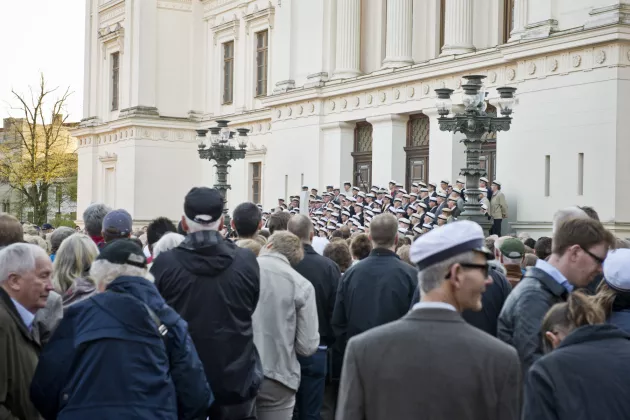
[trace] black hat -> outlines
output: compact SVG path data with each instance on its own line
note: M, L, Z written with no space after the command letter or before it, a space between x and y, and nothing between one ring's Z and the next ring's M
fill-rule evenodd
M117 239L105 246L95 260L103 260L115 264L121 265L125 264L143 268L147 268L147 261L142 249L133 239Z
M215 222L221 218L224 206L223 198L218 190L205 187L193 187L185 197L184 206L184 212L186 217L192 221L199 224L206 225Z

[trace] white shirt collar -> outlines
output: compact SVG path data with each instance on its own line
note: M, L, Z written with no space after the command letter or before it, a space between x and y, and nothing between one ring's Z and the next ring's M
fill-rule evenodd
M445 309L457 312L456 308L452 305L447 303L441 302L420 302L415 304L412 308L412 310L423 309L429 309L427 308L436 309Z
M18 302L15 299L11 298L11 299L17 310L24 323L29 331L31 330L35 315L33 314L25 308Z

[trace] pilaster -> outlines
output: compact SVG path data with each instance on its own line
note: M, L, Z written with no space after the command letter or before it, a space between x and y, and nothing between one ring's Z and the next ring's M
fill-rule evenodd
M372 124L373 132L372 155L372 185L387 185L390 179L394 179L399 182L404 182L406 173L406 157L404 149L406 142L407 123L409 118L408 115L390 114L368 118L367 121Z

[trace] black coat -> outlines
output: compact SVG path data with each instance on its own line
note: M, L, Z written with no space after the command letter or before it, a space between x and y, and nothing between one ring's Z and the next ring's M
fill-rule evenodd
M462 316L467 323L495 337L497 336L497 328L498 318L502 308L512 288L504 275L493 269L488 273L491 275L493 282L487 286L485 291L482 296L482 310L477 312L469 310L463 311ZM411 306L420 301L420 293L419 288L416 288Z
M205 373L215 395L217 405L229 405L247 401L255 397L263 377L260 359L253 340L252 317L259 298L260 282L259 267L254 254L249 250L237 247L233 242L223 239L217 231L204 231L188 235L178 247L159 255L152 265L151 272L155 277L155 284L169 306L176 310L188 324L190 334L204 367Z
M339 285L333 316L332 326L342 351L352 337L370 329L392 321L397 320L407 313L417 284L417 269L401 261L394 252L384 249L374 249L368 257L352 266L344 275Z
M559 347L537 361L529 370L526 380L523 416L523 420L580 420L603 419L630 419L630 335L609 324L600 324L581 327L571 332L562 342Z
M542 356L542 345L541 326L543 318L549 309L555 304L566 300L568 294L565 288L544 271L535 267L529 267L518 285L508 297L499 317L497 338L515 347L519 355L523 369L524 374L534 362Z
M335 301L337 288L341 274L337 264L330 259L319 255L310 244L304 245L304 257L302 261L293 268L313 284L315 291L319 325L320 340L322 345L330 346L334 343L335 339L331 324Z

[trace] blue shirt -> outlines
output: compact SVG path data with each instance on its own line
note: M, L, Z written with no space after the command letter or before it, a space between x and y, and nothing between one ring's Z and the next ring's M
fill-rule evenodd
M28 330L31 331L33 322L35 317L35 315L30 312L25 308L18 302L12 298L11 299Z
M568 281L564 275L557 269L553 266L547 262L539 258L536 263L535 267L540 269L552 277L557 283L561 285L570 293L573 291L573 287Z

